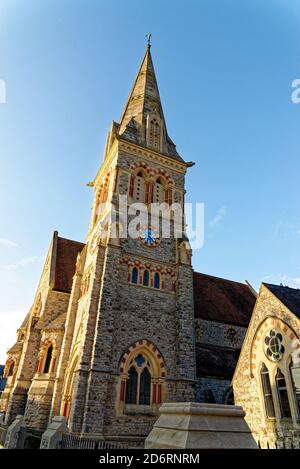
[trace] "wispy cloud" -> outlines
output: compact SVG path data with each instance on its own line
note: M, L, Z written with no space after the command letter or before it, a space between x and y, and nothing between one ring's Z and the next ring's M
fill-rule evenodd
M281 220L277 221L272 227L272 230L270 236L272 238L276 238L280 237L282 240L282 238L289 239L295 236L296 235L300 234L299 223L290 222L286 222Z
M220 223L225 216L227 215L228 211L228 210L226 205L222 205L219 209L217 213L214 218L211 219L208 223L208 227L213 228L214 228L220 225Z
M0 246L7 247L18 247L18 244L15 242L11 240L3 238L0 238Z
M281 274L273 274L275 275L271 275L265 276L262 280L263 282L275 284L279 285L282 284L289 287L294 288L300 288L300 277L292 277L287 275Z
M32 257L28 257L21 259L18 261L14 263L6 265L5 268L7 270L15 270L23 267L36 262L39 262L44 259L44 256L30 256Z

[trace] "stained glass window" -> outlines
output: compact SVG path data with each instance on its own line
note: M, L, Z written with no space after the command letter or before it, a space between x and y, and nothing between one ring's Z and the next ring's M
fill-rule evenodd
M138 367L140 367L145 363L145 359L142 354L139 354L135 359L135 363L136 363Z
M131 361L126 386L125 404L142 405L151 405L151 374L149 369L150 365L149 363L142 354L139 354Z

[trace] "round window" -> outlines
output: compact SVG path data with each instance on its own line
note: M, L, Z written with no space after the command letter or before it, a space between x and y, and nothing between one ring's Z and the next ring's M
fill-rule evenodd
M284 353L285 349L282 343L283 338L281 333L276 331L273 328L265 338L265 352L268 358L273 361L280 361Z

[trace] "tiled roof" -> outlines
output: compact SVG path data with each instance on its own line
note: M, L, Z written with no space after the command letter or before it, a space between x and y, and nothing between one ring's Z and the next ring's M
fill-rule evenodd
M197 377L213 377L226 379L231 380L237 363L240 351L239 349L235 350L231 349L208 345L196 344L196 357Z
M255 295L246 284L241 283L195 272L194 275L194 303L195 317L215 321L247 327L249 323L256 299Z
M271 284L263 283L287 308L299 318L300 318L300 289L290 288L290 287L279 285L281 286Z
M79 242L58 237L57 242L57 248L55 270L55 275L54 290L70 293L71 292L72 284L73 277L75 272L77 255L84 248L84 244Z

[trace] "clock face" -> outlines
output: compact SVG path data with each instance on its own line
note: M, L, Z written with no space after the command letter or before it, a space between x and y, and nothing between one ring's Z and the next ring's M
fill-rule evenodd
M151 247L155 246L159 244L159 234L157 234L155 230L151 228L144 228L146 229L142 229L140 233L140 240L147 246Z

